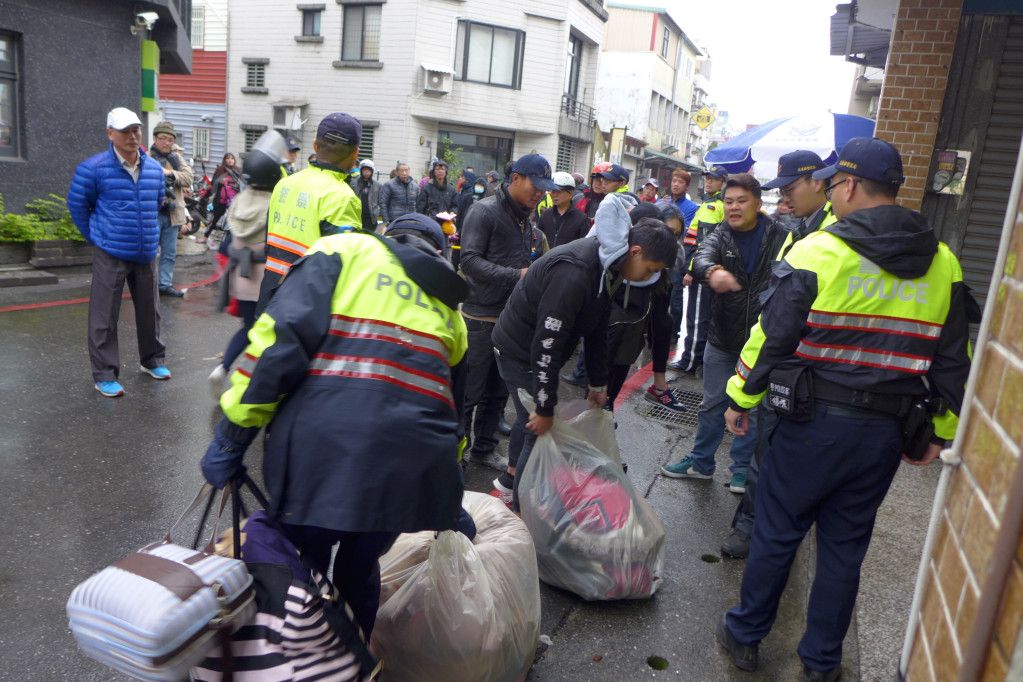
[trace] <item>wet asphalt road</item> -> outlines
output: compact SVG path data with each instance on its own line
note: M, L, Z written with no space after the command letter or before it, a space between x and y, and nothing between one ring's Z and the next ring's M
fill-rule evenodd
M64 606L72 588L93 573L162 536L202 485L198 463L220 414L208 392L206 378L239 322L213 310L214 285L192 288L183 300L162 299L163 333L172 380L160 383L139 372L131 302L123 303L120 328L123 398L108 400L93 389L86 347L86 303L70 302L88 297L89 268L59 270L60 284L0 290L0 510L3 520L0 586L0 680L108 680L123 679L79 653L67 628ZM713 629L719 615L736 602L744 563L736 560L704 561L718 555L738 498L724 488L729 437L718 452L718 477L712 481L677 481L658 476L659 467L688 453L695 429L648 419L641 389L617 409L618 438L631 480L645 495L667 530L664 582L651 600L602 603L585 602L569 593L542 585L542 630L554 643L540 653L527 679L541 681L627 681L645 679L723 680L798 679L800 663L794 651L802 631L813 556L811 540L799 552L775 629L761 646L760 671L750 675L734 669L714 642ZM881 513L864 572L857 617L846 644L843 679L892 679L938 471L902 468ZM175 274L178 287L210 279L214 259L189 244ZM488 493L495 471L471 464L467 479L469 488ZM650 655L667 659L669 669L656 672L646 664ZM684 390L700 391L699 381L685 376L673 384ZM246 460L257 476L260 453L255 445Z

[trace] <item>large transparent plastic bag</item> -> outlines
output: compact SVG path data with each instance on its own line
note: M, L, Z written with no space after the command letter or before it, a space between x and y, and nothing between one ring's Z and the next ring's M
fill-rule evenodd
M454 531L442 531L435 539L432 531L401 535L390 551L381 558L381 603L372 637L372 650L384 662L381 680L395 682L516 682L524 679L534 657L540 630L540 595L535 551L527 527L497 499L480 493L465 492L462 504L476 522L477 534L473 541Z
M622 469L617 444L614 437L613 415L606 410L583 409L573 402L560 408L551 429L537 439L524 471L519 472L518 492L521 516L534 540L541 581L568 590L588 600L638 599L652 596L659 588L662 576L664 531L659 519Z

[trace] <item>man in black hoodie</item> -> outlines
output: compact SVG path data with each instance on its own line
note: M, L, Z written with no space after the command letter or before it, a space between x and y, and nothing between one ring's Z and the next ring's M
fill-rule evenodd
M519 158L513 165L508 183L500 186L494 195L476 202L462 224L460 267L472 288L461 309L468 331L468 372L464 406L465 432L471 443L470 456L471 461L502 470L505 464L495 451L497 443L495 433L508 396L508 390L498 371L494 357L491 333L513 289L530 265L535 244L530 217L545 192L555 188L549 163L540 155L530 154Z
M446 181L448 169L446 162L437 160L432 163L429 174L431 179L421 190L416 199L416 212L427 215L433 218L439 213L452 211L456 209L456 193L454 187Z
M853 138L842 150L836 165L814 172L813 179L830 181L825 193L839 221L799 240L776 267L757 323L726 390L731 404L725 415L730 432L745 434L747 413L766 394L781 418L761 462L753 530L739 604L721 617L715 633L736 666L748 671L756 669L758 644L771 629L795 552L812 524L817 523L818 568L809 600L806 631L798 647L806 680L836 680L840 675L842 644L853 614L862 562L869 544L876 514L902 459L914 464L929 464L954 435L969 370L968 321L977 308L962 280L961 266L946 245L941 244L924 217L895 203L904 176L900 155L893 145L879 139Z

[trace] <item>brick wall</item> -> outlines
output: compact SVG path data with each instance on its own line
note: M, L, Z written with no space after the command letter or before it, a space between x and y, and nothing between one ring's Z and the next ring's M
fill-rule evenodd
M968 396L969 408L958 432L963 464L953 471L932 556L908 673L909 681L956 680L963 658L963 651L976 623L977 610L998 531L1003 524L1010 484L1017 473L1023 439L1023 287L1023 206L1019 208L1005 267L993 287L997 294L988 303L994 306L984 348L972 371L979 372L972 396ZM1018 546L1001 597L982 680L1005 680L1013 657L1023 615L1023 545Z
M885 77L880 97L875 135L896 145L903 156L906 181L900 193L900 202L909 208L919 211L933 149L962 7L962 0L901 0L894 24Z

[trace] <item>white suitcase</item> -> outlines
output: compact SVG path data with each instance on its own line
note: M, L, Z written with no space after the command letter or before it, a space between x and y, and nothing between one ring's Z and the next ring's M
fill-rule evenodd
M74 589L66 606L71 631L85 654L136 679L173 682L187 679L189 669L201 662L216 643L221 630L230 635L254 617L256 610L251 577L242 561L183 547L166 541L149 546L92 576Z

